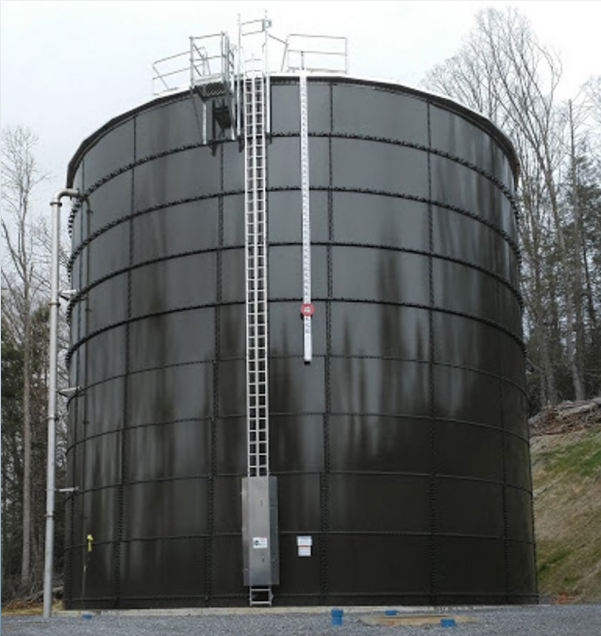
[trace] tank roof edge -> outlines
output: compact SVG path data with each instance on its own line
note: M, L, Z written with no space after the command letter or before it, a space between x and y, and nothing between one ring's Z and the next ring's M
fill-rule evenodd
M515 182L517 185L520 171L520 165L517 153L511 139L495 124L487 117L481 113L447 96L395 81L335 73L311 73L309 79L321 82L332 82L354 84L384 88L428 100L472 121L483 129L493 137L504 151L510 163ZM83 140L74 154L68 165L66 187L73 187L73 183L80 160L87 151L108 132L117 127L140 112L172 102L176 102L186 98L191 94L187 87L154 98L112 118L105 124L96 130ZM284 81L298 77L298 73L274 73L270 75L274 82Z

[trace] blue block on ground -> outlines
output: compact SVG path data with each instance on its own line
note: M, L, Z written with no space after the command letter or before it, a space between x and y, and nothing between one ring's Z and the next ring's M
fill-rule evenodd
M332 609L331 612L331 624L334 625L342 625L343 611L342 609Z
M456 622L455 619L451 618L442 618L440 622L441 626L444 627L452 627L456 626Z

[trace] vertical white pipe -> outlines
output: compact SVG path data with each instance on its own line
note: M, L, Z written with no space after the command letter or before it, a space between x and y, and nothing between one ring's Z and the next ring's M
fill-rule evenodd
M59 296L59 257L60 235L60 216L61 198L65 196L78 197L80 193L76 190L64 189L57 192L51 203L52 217L52 248L49 341L48 405L47 420L48 424L47 439L48 446L47 453L47 476L44 580L43 603L43 618L51 617L52 596L54 537L55 485L56 427L58 334Z

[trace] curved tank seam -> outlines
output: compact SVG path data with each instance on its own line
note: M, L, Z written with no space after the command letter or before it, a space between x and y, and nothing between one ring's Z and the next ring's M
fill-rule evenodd
M429 364L428 360L416 358L407 358L399 356L392 356L365 354L321 354L317 353L314 358L321 359L329 357L333 359L342 359L377 360L423 364ZM450 368L477 373L495 379L500 380L512 386L526 396L525 388L508 377L500 375L488 370L449 362L437 361L436 366ZM152 372L176 368L213 363L213 358L208 358L142 368L130 371L130 375ZM111 376L103 378L81 387L78 394L95 387L125 377L125 372ZM283 354L270 354L270 359L292 359L300 357L301 353ZM243 354L235 356L228 356L220 358L220 362L244 361ZM77 399L77 395L68 398L68 404L72 400Z
M311 192L330 192L364 194L389 197L430 205L457 213L472 219L484 225L497 234L510 246L519 264L522 258L516 242L500 226L484 217L469 210L450 204L410 194L360 188L313 186ZM244 194L239 190L233 190L220 193L214 193L170 201L143 209L118 218L99 228L73 250L68 262L68 269L71 270L76 259L87 246L97 238L117 226L128 221L129 219L172 207L217 198L221 196L234 196ZM266 192L270 193L301 191L298 186L274 186ZM223 248L228 249L229 245Z
M424 250L395 246L353 242L337 242L313 241L312 245L316 247L332 247L370 249L409 254L430 258L434 258L472 269L495 279L511 291L521 311L524 308L523 300L519 291L511 282L495 272L485 267L450 255L435 253ZM219 254L223 251L244 250L243 246L237 245L201 249L175 253L138 262L123 268L118 269L96 279L78 291L69 302L67 313L69 321L74 306L93 289L112 279L138 269L177 259L208 254ZM272 242L269 247L276 247L299 246L299 242Z
M377 417L404 420L431 420L431 415L404 413L368 412L331 411L330 416L335 417ZM128 427L130 431L158 426L169 426L183 423L202 422L210 420L212 416L204 416L193 418L184 418L168 421L142 423ZM435 417L435 420L443 423L458 424L465 426L471 426L502 433L504 432L502 428L488 423L444 417ZM66 450L67 455L74 448L92 439L96 439L108 435L113 435L121 432L121 428L102 431L91 435L68 446ZM323 411L297 412L290 413L272 412L273 417L292 417L323 416ZM529 440L518 433L511 431L506 431L505 433L519 440L529 447ZM234 415L224 416L220 419L244 418L243 413Z
M501 324L486 318L438 306L431 307L425 304L396 301L387 301L368 299L337 297L330 299L332 302L366 304L424 309L465 318L493 327L511 337L520 347L524 351L525 345L519 336ZM68 365L74 352L93 337L117 327L147 319L147 318L173 314L179 312L218 306L214 302L202 304L175 308L158 312L153 312L128 319L124 319L95 330L91 332L70 347L66 355L66 362ZM287 298L270 298L269 303L288 302L295 299ZM245 302L241 301L224 301L219 306L241 305ZM327 298L315 297L314 302L324 302Z

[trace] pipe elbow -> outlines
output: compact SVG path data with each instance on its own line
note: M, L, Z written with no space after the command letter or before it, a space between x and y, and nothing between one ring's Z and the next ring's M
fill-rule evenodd
M52 206L62 206L61 199L66 196L72 198L81 198L81 194L78 189L64 188L57 191L54 196L50 204Z

